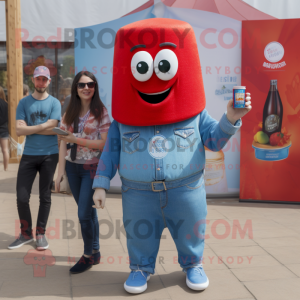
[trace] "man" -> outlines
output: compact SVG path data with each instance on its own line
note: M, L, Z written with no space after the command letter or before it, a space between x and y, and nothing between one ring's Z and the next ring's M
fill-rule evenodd
M40 66L35 69L32 80L35 90L33 94L26 97L21 100L18 105L16 115L16 132L18 136L22 135L26 136L26 142L17 177L17 205L21 226L21 232L19 236L13 243L8 246L8 249L16 249L33 240L32 229L32 222L29 202L32 186L37 173L39 171L39 185L40 203L36 231L36 242L37 250L43 250L49 247L48 243L45 237L46 226L50 210L51 202L51 186L58 159L58 148L57 137L52 129L57 126L61 116L61 106L59 100L51 96L47 92L47 88L51 81L49 69L43 66Z

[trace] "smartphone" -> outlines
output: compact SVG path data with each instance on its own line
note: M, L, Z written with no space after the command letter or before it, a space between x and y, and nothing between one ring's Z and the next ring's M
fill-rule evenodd
M54 131L56 134L63 135L67 136L69 134L67 132L63 130L58 127L56 127L51 130Z

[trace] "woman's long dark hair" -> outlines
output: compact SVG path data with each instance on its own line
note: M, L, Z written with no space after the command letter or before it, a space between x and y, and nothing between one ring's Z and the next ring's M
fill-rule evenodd
M67 126L71 126L71 125L79 116L81 109L81 100L77 92L77 84L82 76L86 76L92 79L96 83L95 87L95 91L91 101L90 108L90 112L96 119L100 121L103 115L104 105L100 99L98 83L96 78L91 72L87 71L82 71L77 74L74 79L72 84L71 93L71 98L65 114L64 121Z

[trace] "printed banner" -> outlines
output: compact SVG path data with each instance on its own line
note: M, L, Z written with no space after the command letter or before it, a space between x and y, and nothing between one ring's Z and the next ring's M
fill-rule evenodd
M240 200L300 202L300 187L299 183L300 161L300 72L300 59L299 55L300 39L300 19L290 19L288 20L251 21L244 21L242 29L243 38L242 59L242 85L246 86L247 91L251 92L253 107L252 111L243 118L243 125L241 129L241 163Z
M215 13L197 10L166 7L161 2L159 6L153 6L140 12L109 22L93 26L76 29L75 52L75 72L86 70L93 72L99 81L101 98L108 110L111 118L112 73L117 71L113 66L114 39L117 31L120 27L139 20L156 17L177 19L185 21L193 26L197 40L207 103L206 108L212 117L219 121L226 109L227 103L232 97L232 86L239 86L241 82L241 50L240 46L241 40L241 22ZM205 177L206 191L208 195L237 196L239 192L240 160L240 130L231 139L222 151L216 152L206 150L206 170ZM112 187L122 185L117 174L111 183Z

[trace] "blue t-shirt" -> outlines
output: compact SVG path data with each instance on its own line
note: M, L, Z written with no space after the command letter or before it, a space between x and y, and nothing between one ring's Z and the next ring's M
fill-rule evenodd
M37 100L30 95L25 97L19 102L16 113L16 120L24 120L28 126L32 126L41 124L46 122L47 120L52 119L60 121L61 113L61 105L58 99L55 98L50 95L44 100ZM57 135L47 135L33 134L27 136L24 150L23 154L28 155L47 155L56 154L59 152L58 147Z

